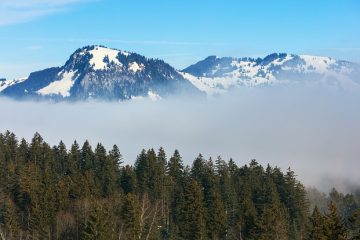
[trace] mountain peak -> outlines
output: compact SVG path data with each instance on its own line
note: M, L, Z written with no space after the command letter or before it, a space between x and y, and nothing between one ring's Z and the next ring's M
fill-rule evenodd
M266 86L282 84L314 84L348 90L360 90L358 75L360 71L360 65L327 57L281 53L272 53L263 58L231 58L227 57L219 58L212 56L208 57L203 60L198 62L183 70L183 76L199 88L208 93L221 93L228 89L239 86L251 87L258 86Z
M112 100L123 100L147 97L155 99L163 98L171 95L189 93L193 95L216 94L225 92L233 88L240 87L272 86L282 84L318 84L343 89L360 90L360 83L358 79L360 68L358 64L342 61L327 57L281 53L272 53L263 58L239 58L210 56L190 66L182 71L176 71L173 67L161 60L148 58L138 54L97 45L90 45L76 50L62 67L55 67L31 73L28 78L15 80L0 80L0 92L4 95L17 98L40 98L60 100L66 99L73 100L95 99Z
M90 46L86 46L75 51L71 56L69 60L64 66L70 65L70 68L76 68L77 63L83 63L80 65L88 64L88 67L95 71L98 70L109 70L113 66L122 67L123 65L120 60L120 57L128 57L131 53L124 51L106 47L101 45L92 45Z
M156 96L163 98L171 94L184 93L188 91L202 95L198 89L185 79L172 67L163 61L159 60L149 59L138 54L105 47L100 45L92 45L77 49L62 67L58 68L51 68L32 73L23 83L8 87L8 83L0 92L8 96L14 96L18 98L28 97L43 98L49 98L57 100L68 99L75 100L92 99L117 100L124 100L139 97L151 97Z

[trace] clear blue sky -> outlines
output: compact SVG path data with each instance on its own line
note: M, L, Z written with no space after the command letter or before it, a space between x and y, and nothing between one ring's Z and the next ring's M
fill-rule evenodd
M210 55L242 57L247 56L264 56L273 52L286 52L300 54L324 55L342 59L360 62L360 0L274 0L252 1L228 0L71 0L0 0L0 76L9 78L27 76L30 72L48 67L63 65L73 51L85 45L100 44L110 47L137 52L148 57L155 57L163 59L177 68L182 68Z

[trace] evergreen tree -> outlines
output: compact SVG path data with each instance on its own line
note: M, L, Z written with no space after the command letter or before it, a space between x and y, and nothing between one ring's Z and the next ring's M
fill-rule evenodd
M125 239L139 239L140 231L141 233L140 220L140 204L136 196L130 193L126 195L126 196L124 204L122 208L121 214L123 222L123 224L122 228L124 232L120 234L125 236Z
M143 149L136 159L134 167L135 167L135 171L136 175L137 183L138 184L137 189L138 190L140 195L144 194L144 193L148 192L149 174L150 170L149 169L149 162L147 156L146 151Z
M3 229L4 235L5 233L8 238L9 239L15 239L20 237L20 225L18 219L16 206L12 200L8 198L4 199L0 199L2 204L1 203L0 210L0 227L4 226L6 227Z
M279 207L274 204L271 204L271 205L264 208L264 210L258 219L256 223L256 232L255 236L257 236L256 239L261 240L274 239L283 240L288 239L287 225L286 220L284 216L284 212Z
M211 158L206 161L201 154L194 161L192 167L185 166L177 149L167 162L165 151L161 147L157 153L152 149L142 151L137 158L134 166L122 166L121 155L117 145L108 151L99 143L93 151L88 141L84 143L81 149L76 141L71 145L69 152L63 142L51 148L37 132L29 144L23 138L19 143L14 133L8 132L0 135L0 235L9 239L166 239L178 240L189 239L308 239L333 240L342 239L355 240L360 238L359 203L358 194L343 194L334 189L326 196L311 198L320 203L332 200L327 214L321 214L327 210L315 207L310 217L304 186L296 179L295 173L290 169L285 173L279 168L268 165L265 170L255 159L248 165L238 167L231 158L228 163L218 157L214 164Z
M184 239L203 240L207 239L205 221L204 211L203 204L203 195L199 184L196 180L192 180L188 185L185 190L184 197L184 204L182 207L181 220L181 224L179 224L180 236Z
M286 212L281 202L275 185L272 180L271 175L271 169L268 165L266 172L263 176L262 189L260 193L257 193L258 197L258 204L263 207L260 212L260 216L257 218L256 225L256 231L257 239L288 239L288 223L286 217Z
M65 145L61 140L59 144L59 145L53 148L53 150L55 153L55 159L56 157L55 166L55 170L63 175L68 175L70 166L69 166L67 150Z
M360 240L360 207L359 209L355 211L352 215L349 220L350 224L350 228L351 232L350 237L351 240Z
M70 151L68 155L68 169L67 175L66 182L69 187L69 198L74 200L80 198L83 194L83 181L82 170L81 170L83 166L82 163L82 154L79 145L75 140L71 147Z
M79 166L79 168L83 174L86 171L95 169L94 162L94 153L90 144L87 140L86 140L82 147L81 152L81 158Z
M107 207L102 205L103 204L96 203L94 208L91 213L85 224L85 227L83 235L83 239L86 240L113 240L117 239L117 237L115 233L115 223L114 218L112 214Z
M39 133L35 133L35 134L32 139L30 146L30 161L31 161L36 165L43 164L43 139L40 135Z
M224 210L227 217L227 225L231 224L233 223L235 219L236 203L234 185L233 187L231 172L230 172L228 164L219 156L216 161L216 172L219 178L219 184L220 192L222 200L224 206Z
M173 184L174 185L183 184L184 171L184 167L181 156L178 150L175 150L174 153L170 159L168 163L167 168L168 169L167 173L170 178L170 180Z
M339 215L338 214L336 205L332 202L329 205L329 213L326 215L327 219L328 232L327 233L329 239L334 240L343 240L347 239L347 232L343 225L342 221Z
M309 225L308 234L306 238L308 240L327 240L327 233L328 231L326 223L326 219L324 215L323 216L316 205L311 216Z
M132 166L126 165L126 166L122 168L120 180L120 185L125 194L131 193L135 193L134 194L138 191L136 189L137 185L136 180L136 175L134 170Z
M182 209L184 205L184 190L185 178L184 167L181 156L178 150L175 150L173 155L169 160L167 167L167 175L169 179L168 187L170 191L169 196L169 219L167 220L169 227L168 225L169 239L178 239L180 234L179 231L182 223L181 221Z

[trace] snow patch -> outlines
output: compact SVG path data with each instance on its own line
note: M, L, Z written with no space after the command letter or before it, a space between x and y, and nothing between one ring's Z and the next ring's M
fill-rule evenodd
M121 51L98 46L97 45L94 49L89 51L90 54L92 54L92 58L90 60L90 65L92 65L94 70L104 70L108 69L108 62L104 59L107 57L110 63L112 62L118 65L122 66L122 64L118 59L117 57L119 53L123 54L123 55L127 56L130 54L127 52Z
M131 96L131 100L140 100L144 98L143 96Z
M44 96L47 95L60 95L63 97L69 97L70 95L70 90L73 85L75 81L73 78L74 78L76 72L72 71L68 72L65 72L61 74L62 79L55 81L51 83L47 86L37 91L37 93Z
M213 78L199 77L194 76L188 73L182 72L177 72L184 78L192 83L195 87L201 91L206 93L207 95L211 95L224 92L224 90L220 89L215 86L214 85L212 80L214 80Z
M144 69L144 65L142 64L139 65L137 62L133 62L129 64L129 70L133 72L134 73L139 72L137 71L142 71Z
M225 92L234 87L251 87L269 85L275 85L289 82L289 80L277 78L277 74L283 72L297 73L300 78L302 74L306 80L306 73L314 73L323 76L317 80L325 83L329 79L344 79L350 70L343 66L337 70L332 67L337 66L338 62L334 58L305 55L298 56L305 62L292 64L292 60L296 60L296 55L287 54L283 57L274 59L273 61L266 65L258 64L255 60L249 59L233 59L229 65L233 70L229 72L225 70L221 76L211 77L195 77L190 74L179 72L183 77L191 82L196 87L200 90L210 95L217 93ZM223 69L219 69L218 65L208 70L213 74L229 68L228 66L223 66ZM341 80L344 84L345 80Z
M317 72L322 73L322 74L327 72L329 70L328 68L331 64L335 64L336 62L336 60L328 57L324 57L305 55L300 55L300 56L305 62L305 69L313 69Z
M161 100L161 98L157 93L152 91L153 90L149 90L148 93L148 97L153 101Z
M293 57L291 54L286 54L286 57L284 58L279 58L272 62L273 65L278 66L282 65L286 62L294 58Z
M11 80L5 80L0 82L0 92L1 92L7 88L13 85L23 82L29 78L26 77L22 77L24 78L20 78Z

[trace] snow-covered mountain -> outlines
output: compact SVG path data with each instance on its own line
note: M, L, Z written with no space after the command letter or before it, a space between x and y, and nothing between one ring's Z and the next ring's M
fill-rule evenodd
M215 56L211 56L187 68L180 72L183 76L194 84L199 89L209 94L221 93L233 88L241 86L249 87L260 86L269 86L287 84L314 84L341 89L360 91L360 65L345 61L340 61L332 58L306 55L282 54L275 53L262 58L255 59L253 58L231 58L229 57L219 58Z
M5 89L11 86L22 82L26 80L28 78L22 78L11 80L7 80L4 78L0 78L0 92Z
M62 100L77 100L92 99L115 100L123 100L141 97L159 98L186 93L197 94L201 95L204 94L195 87L172 67L163 61L155 59L149 59L137 54L108 48L100 46L88 46L77 50L72 54L64 66L51 68L36 72L31 73L28 78L17 80L0 82L0 91L3 95L13 97L18 99L31 98Z
M314 84L334 88L360 92L360 64L337 60L332 58L305 55L283 54L272 54L262 58L234 58L228 57L220 58L211 56L181 71L176 70L164 61L156 59L149 59L138 54L99 46L87 46L74 52L64 66L51 68L32 73L26 78L11 80L0 79L0 94L18 99L34 98L36 99L71 100L100 99L105 100L123 100L147 97L153 99L158 99L173 95L193 94L202 96L223 93L238 87L261 87L298 84L305 85L310 85Z

